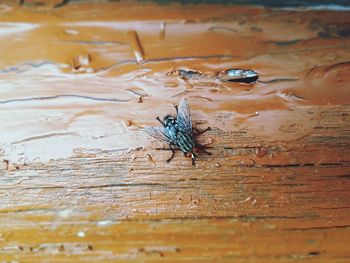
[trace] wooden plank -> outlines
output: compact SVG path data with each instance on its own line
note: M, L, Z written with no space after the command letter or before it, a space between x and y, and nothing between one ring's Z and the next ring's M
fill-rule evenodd
M350 255L348 248L350 225L350 169L349 42L343 27L349 20L348 12L271 10L254 7L230 6L186 6L190 12L185 12L181 5L159 6L147 4L129 6L122 3L69 3L56 10L42 6L7 6L0 15L0 48L7 51L0 63L0 160L0 261L25 262L163 262L348 262ZM211 130L197 138L198 143L209 145L212 155L199 154L195 167L179 151L170 163L166 162L171 152L157 149L168 145L148 137L142 130L144 126L158 125L154 117L175 113L173 104L186 97L190 103L194 126L203 129L210 126ZM256 70L261 78L253 85L222 82L215 78L217 73L228 68L242 68ZM138 64L128 41L127 31L137 31L146 59ZM183 78L175 73L181 69L197 71L199 78Z

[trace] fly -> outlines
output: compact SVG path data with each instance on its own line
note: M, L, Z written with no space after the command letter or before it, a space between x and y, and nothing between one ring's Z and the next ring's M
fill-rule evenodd
M182 99L179 104L179 106L175 106L177 116L166 115L162 121L159 117L155 117L162 125L162 127L145 127L144 129L147 134L155 138L165 141L169 143L169 150L173 151L171 156L166 162L170 162L174 156L175 150L179 149L183 152L185 156L192 159L192 165L195 165L195 160L197 152L203 152L211 156L211 153L204 150L205 147L199 145L195 143L194 136L194 131L198 134L204 133L212 128L209 127L203 131L199 131L198 129L192 127L192 122L189 105L186 99Z

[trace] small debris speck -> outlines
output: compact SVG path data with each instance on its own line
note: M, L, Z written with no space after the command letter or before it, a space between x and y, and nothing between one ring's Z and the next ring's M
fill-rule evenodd
M86 235L84 231L79 231L78 233L77 231L77 236L80 237L85 237Z
M91 61L91 56L89 54L85 54L83 55L77 56L73 58L72 65L75 70L79 70L81 67L89 65Z
M155 161L151 155L149 154L147 154L148 160L152 162L156 162Z
M4 159L3 161L5 165L5 169L8 170L9 168L9 161Z
M103 226L107 226L112 224L112 221L108 220L103 220L105 221L99 221L97 224L97 226L101 226L99 227Z
M69 35L78 35L79 32L77 30L69 29L65 29L64 32Z

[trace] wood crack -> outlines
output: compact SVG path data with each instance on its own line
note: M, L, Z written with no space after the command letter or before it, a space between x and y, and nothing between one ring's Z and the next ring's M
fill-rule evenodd
M133 99L124 99L104 98L100 98L89 96L73 94L64 94L62 95L46 96L42 97L38 97L24 98L14 99L4 100L0 101L0 104L5 104L17 102L37 101L48 100L50 100L62 98L77 98L91 100L95 101L114 102L127 102Z
M350 228L350 225L337 225L333 226L329 226L319 227L314 227L298 228L286 228L282 230L289 231L302 231L315 230L319 230L336 229L345 229Z

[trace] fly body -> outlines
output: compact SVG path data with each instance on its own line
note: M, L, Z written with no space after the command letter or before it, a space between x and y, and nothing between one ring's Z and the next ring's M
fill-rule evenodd
M177 146L185 153L192 151L192 150L195 146L195 142L194 141L192 131L191 133L187 132L183 129L181 125L179 125L176 119L168 115L164 119L164 123L165 131L170 137L172 141Z
M193 130L197 131L197 133L202 133L210 129L209 126L205 131L200 132L196 129L192 127L192 121L190 113L190 109L188 103L186 99L182 99L179 104L179 107L175 106L177 116L175 117L168 115L164 117L163 122L159 117L155 118L162 124L162 127L145 127L145 132L153 137L160 139L169 143L170 150L172 151L172 156L166 162L170 162L174 155L174 150L179 149L183 152L186 157L191 157L193 166L195 163L196 152L201 151L210 154L210 153L205 151L202 146L196 145L194 138Z

